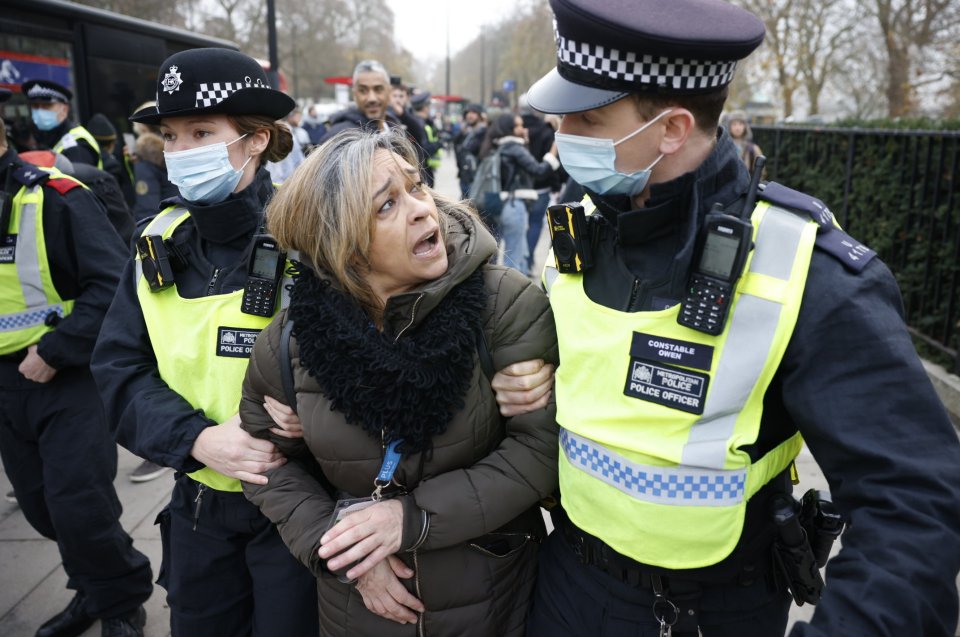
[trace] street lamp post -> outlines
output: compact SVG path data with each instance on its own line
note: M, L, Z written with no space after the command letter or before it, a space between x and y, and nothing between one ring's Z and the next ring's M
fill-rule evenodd
M446 57L445 80L445 94L449 97L451 94L451 90L450 79L451 75L450 60L450 19L449 0L446 1ZM444 102L444 114L449 114L449 100Z
M268 49L268 53L270 69L268 73L270 84L276 90L280 90L279 75L278 71L279 67L277 45L275 0L266 0L267 4Z

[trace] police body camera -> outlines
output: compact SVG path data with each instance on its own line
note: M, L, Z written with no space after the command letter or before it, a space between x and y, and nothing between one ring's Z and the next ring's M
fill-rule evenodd
M592 247L588 235L588 226L583 206L577 203L565 203L549 206L547 212L548 222L557 269L561 273L575 273L584 271L592 266Z
M141 262L142 272L149 285L151 291L158 291L174 285L174 273L169 254L163 239L161 235L143 235L136 241L136 248Z
M248 262L247 278L241 304L241 312L253 315L267 317L273 316L286 260L285 253L280 250L276 240L268 235L258 235L255 239L252 252Z

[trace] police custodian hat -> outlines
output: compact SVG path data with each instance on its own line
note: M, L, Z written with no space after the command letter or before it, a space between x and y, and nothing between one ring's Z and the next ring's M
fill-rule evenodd
M40 102L51 103L56 102L69 103L72 96L72 92L64 86L54 81L41 79L34 79L24 82L21 86L21 90L29 102Z
M631 93L651 92L668 95L695 95L718 90L732 81L736 64L760 45L765 35L764 23L751 13L722 0L549 0L555 19L557 67L537 82L527 93L530 106L544 113L569 113L585 111L612 103Z
M137 111L129 120L157 126L163 117L175 117L200 113L244 115L264 115L276 120L284 117L292 111L296 104L291 97L270 87L264 69L255 59L236 51L219 48L199 48L179 52L167 58L159 68L156 98L156 104Z

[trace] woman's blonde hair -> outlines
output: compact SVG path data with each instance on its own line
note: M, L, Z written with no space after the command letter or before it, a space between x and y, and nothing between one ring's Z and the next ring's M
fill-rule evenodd
M386 132L373 132L360 129L349 129L338 134L312 152L278 191L267 208L268 229L284 249L297 251L315 267L330 274L345 292L355 299L374 317L378 317L383 309L382 302L366 281L374 222L373 199L376 186L373 182L375 154L382 149L394 153L415 168L420 168L415 149L401 129L391 129ZM445 237L446 221L454 210L466 214L473 214L468 207L428 190L438 207L441 235Z

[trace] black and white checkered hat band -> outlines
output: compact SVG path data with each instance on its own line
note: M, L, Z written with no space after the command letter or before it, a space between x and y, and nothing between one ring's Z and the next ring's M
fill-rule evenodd
M218 104L235 92L243 88L249 88L251 85L238 82L234 83L230 82L217 82L215 83L200 83L196 95L196 101L195 106L199 108L210 107Z
M51 88L39 85L33 85L28 91L27 96L28 100L37 100L50 99L65 102L69 101L65 95L59 91L55 90Z
M649 55L639 55L635 53L582 42L577 42L557 34L558 57L562 72L562 66L581 70L608 80L607 85L611 88L622 88L626 90L638 86L658 87L678 91L702 91L724 86L732 81L737 61L700 62L695 60Z

